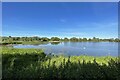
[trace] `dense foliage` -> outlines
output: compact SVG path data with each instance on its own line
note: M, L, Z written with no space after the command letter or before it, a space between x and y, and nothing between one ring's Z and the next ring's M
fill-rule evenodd
M95 37L91 38L78 38L74 37L70 38L70 39L65 37L64 39L56 37L46 38L48 37L36 37L38 36L32 37L14 37L8 36L10 37L2 37L2 44L23 44L21 43L26 44L26 43L29 44L38 44L42 42L56 41L60 41L58 42L65 41L78 42L84 42L88 41L97 42L103 41L116 42L120 42L120 39L119 38L113 39L115 38L107 39L100 39ZM1 40L1 36L0 38Z
M81 80L95 79L98 80L115 80L120 78L119 76L120 74L120 62L119 62L117 57L112 57L108 56L104 57L83 56L75 56L67 57L58 55L54 55L48 54L50 55L45 55L43 51L39 49L21 49L7 48L3 48L2 53L2 63L3 67L2 74L3 79L8 78L12 78L12 79L13 80L13 78L31 78L47 79L51 80L55 79L61 80L65 79L74 80L72 79Z

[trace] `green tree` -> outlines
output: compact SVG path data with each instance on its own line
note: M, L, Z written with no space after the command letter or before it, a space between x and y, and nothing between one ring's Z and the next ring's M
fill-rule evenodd
M60 41L60 38L56 37L52 37L51 40L52 41Z
M99 41L99 38L93 37L92 41L97 42Z
M70 38L70 41L76 42L80 40L79 39L75 37L71 37L73 38Z
M87 41L87 38L83 38L83 41Z
M12 43L13 41L12 37L10 35L9 37L9 43Z
M69 41L69 39L65 37L64 40L65 41Z
M117 38L116 37L115 42L120 42L119 38Z
M49 38L45 37L43 37L42 36L41 41L49 41Z
M89 37L88 41L92 41L91 37L90 39Z

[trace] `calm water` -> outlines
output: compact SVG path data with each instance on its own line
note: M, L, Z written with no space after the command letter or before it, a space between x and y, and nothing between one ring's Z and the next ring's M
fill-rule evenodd
M118 43L114 42L64 42L60 43L50 43L35 45L14 45L15 48L39 48L44 50L46 54L52 53L53 54L57 54L72 55L82 55L97 56L107 56L109 55L114 56L118 56Z

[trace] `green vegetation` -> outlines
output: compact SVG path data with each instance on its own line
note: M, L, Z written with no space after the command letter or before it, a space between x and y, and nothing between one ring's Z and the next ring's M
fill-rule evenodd
M31 78L48 79L52 79L50 80L56 79L54 80L58 79L60 80L65 79L74 80L72 79L81 80L93 79L100 80L107 80L111 79L112 80L116 80L120 78L119 76L120 74L120 62L119 62L117 57L105 56L107 57L102 57L84 56L72 56L70 57L58 55L50 55L52 54L47 55L40 49L24 49L6 48L4 47L2 50L2 65L3 70L2 71L3 79L8 78Z
M4 45L13 44L22 44L24 42L15 41L17 42L13 41L11 42L3 42L0 44Z
M21 43L24 44L29 44L33 45L44 44L48 44L48 42L35 41L25 41Z
M4 45L9 44L41 44L43 42L62 42L60 41L69 42L67 41L76 42L87 42L87 41L91 42L89 41L94 42L99 42L103 41L103 42L107 41L112 42L120 42L120 39L119 38L113 39L115 38L107 39L100 39L95 37L87 39L88 38L78 38L74 37L70 38L70 39L65 37L64 39L56 37L46 38L48 37L36 37L38 36L32 37L14 37L8 36L10 37L2 37L2 43L0 43Z
M56 37L53 37L49 40L54 41L60 41L60 38Z

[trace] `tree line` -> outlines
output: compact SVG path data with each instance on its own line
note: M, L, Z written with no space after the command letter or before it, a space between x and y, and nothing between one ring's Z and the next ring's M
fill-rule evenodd
M94 37L92 38L80 38L74 37L70 38L64 37L66 38L52 37L51 38L45 37L37 37L39 36L31 37L14 37L11 36L7 37L0 37L2 41L3 42L7 42L20 41L39 41L43 42L50 41L64 41L68 42L66 41L79 42L91 41L96 42L104 41L115 42L120 42L120 39L118 38L102 39Z

